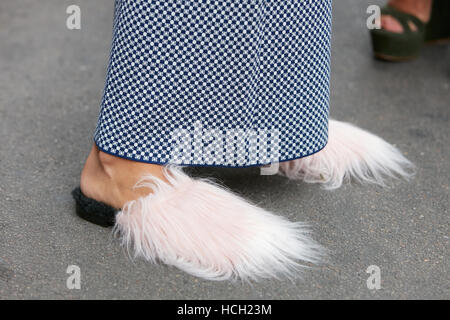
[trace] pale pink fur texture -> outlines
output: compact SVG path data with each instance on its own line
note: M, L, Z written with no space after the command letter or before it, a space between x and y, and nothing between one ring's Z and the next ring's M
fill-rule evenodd
M310 238L309 230L304 224L291 222L285 218L270 213L250 203L239 196L208 180L190 178L180 169L171 167L165 170L168 183L150 176L144 178L137 186L150 188L154 191L147 196L128 203L117 216L115 230L119 233L124 245L134 251L134 255L142 257L152 262L162 262L176 267L192 275L211 280L241 279L246 280L283 276L296 277L300 268L304 265L300 262L317 263L323 257L321 247Z
M410 161L405 158L397 148L375 135L350 124L330 119L329 126L329 141L324 149L313 155L299 159L280 163L280 173L291 179L299 179L311 183L322 183L325 189L334 189L353 179L360 182L368 182L385 186L385 177L398 178L409 178L413 173L414 167Z

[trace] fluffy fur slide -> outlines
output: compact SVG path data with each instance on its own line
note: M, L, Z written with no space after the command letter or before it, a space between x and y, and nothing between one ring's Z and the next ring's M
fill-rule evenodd
M310 183L321 183L327 189L337 189L344 183L353 180L363 183L372 183L384 186L386 178L409 178L413 175L414 167L412 163L404 157L397 148L375 135L351 124L334 120L329 120L329 136L328 143L323 150L311 156L291 161L280 163L280 174L284 175L291 179L304 181Z
M152 177L145 177L136 186L150 188L153 192L147 196L128 203L117 215L115 229L126 247L132 249L135 255L152 262L159 261L176 267L192 275L211 280L223 280L232 279L255 280L262 278L285 276L294 278L304 263L318 263L321 257L321 247L310 238L308 229L303 223L293 222L264 210L209 180L201 179L192 179L177 168L165 169L168 182Z

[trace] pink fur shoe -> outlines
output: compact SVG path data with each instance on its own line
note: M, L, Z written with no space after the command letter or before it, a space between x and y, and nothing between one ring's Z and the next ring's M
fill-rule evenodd
M165 172L168 183L154 177L144 177L135 187L150 187L152 193L135 201L128 202L121 211L116 212L114 230L120 237L124 246L133 251L135 257L141 257L152 262L162 262L176 267L192 275L211 280L223 280L232 279L255 280L262 278L285 276L292 278L298 275L299 269L303 266L302 262L317 263L323 257L321 247L310 238L308 229L304 224L291 222L284 218L268 212L248 202L239 196L208 180L191 178L176 168L168 168ZM95 213L84 213L85 217Z
M344 183L353 179L360 182L366 182L378 184L384 186L386 177L397 178L410 178L413 174L413 164L403 156L397 148L377 136L350 124L334 120L329 120L329 142L323 150L313 155L299 159L280 163L279 172L291 179L299 179L309 183L322 183L325 189L333 189L338 188Z

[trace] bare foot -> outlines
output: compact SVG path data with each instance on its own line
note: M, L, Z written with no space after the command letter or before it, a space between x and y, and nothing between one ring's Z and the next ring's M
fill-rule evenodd
M401 11L415 16L421 20L425 23L429 21L431 13L432 0L390 0L389 3L390 6L397 9ZM397 33L404 33L403 27L399 21L393 17L389 15L382 15L381 20L381 25L382 29L392 32ZM418 29L416 25L410 20L409 25L412 31L417 31Z
M135 200L150 193L151 189L143 188L133 189L136 183L145 175L150 175L165 180L163 170L163 166L159 165L138 162L125 159L107 154L101 151L94 145L91 150L82 172L80 187L84 195L88 197L107 204L119 209L128 201Z

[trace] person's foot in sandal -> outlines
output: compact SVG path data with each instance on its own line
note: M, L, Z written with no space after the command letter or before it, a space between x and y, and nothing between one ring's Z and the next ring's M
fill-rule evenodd
M447 26L448 17L450 13L450 1L442 0L392 0L382 9L381 24L381 29L377 30L371 30L372 40L375 56L379 59L391 61L401 61L413 59L419 55L425 41L435 41L450 35L450 31Z
M430 18L431 10L432 0L390 0L386 6L382 8L381 25L381 29L372 31L371 33L375 56L380 59L391 61L399 61L412 59L418 56L423 45L425 36L426 25Z

